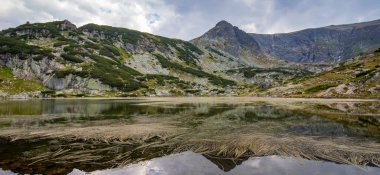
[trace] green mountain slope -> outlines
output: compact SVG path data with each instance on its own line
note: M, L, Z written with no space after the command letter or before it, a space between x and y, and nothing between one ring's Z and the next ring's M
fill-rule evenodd
M32 80L24 80L20 79L13 75L11 70L9 68L1 67L0 68L0 97L3 96L13 95L31 92L45 91L46 89L38 81ZM39 97L38 96L39 93L34 93L35 97Z
M11 69L17 77L26 80L35 79L42 83L45 87L63 94L116 95L191 95L195 92L207 93L216 88L237 85L234 81L204 71L199 62L207 53L190 43L185 41L163 37L128 29L92 24L88 24L79 28L67 21L55 21L55 22L27 24L1 31L0 42L0 64ZM180 85L170 81L181 81Z
M363 54L354 58L341 63L331 70L314 75L308 76L293 80L292 82L284 86L273 88L262 94L273 96L296 97L327 97L350 98L380 98L380 48L376 51L368 54Z
M22 93L21 97L50 96L54 97L67 96L189 96L230 95L239 96L253 94L300 97L304 96L327 97L378 97L377 89L378 81L378 61L368 61L377 58L378 54L363 56L352 61L343 63L333 70L313 75L315 65L297 64L290 64L264 54L256 42L245 40L249 35L227 23L218 24L216 28L208 33L206 40L201 38L194 43L155 35L128 29L94 24L88 24L78 28L66 20L43 23L28 23L12 28L1 31L0 36L0 64L2 71L2 80L0 87L1 96L16 95ZM339 88L350 89L354 82L356 89L344 95ZM239 42L238 46L232 45L220 49L217 44ZM210 45L203 43L216 37L215 43ZM15 86L3 82L17 81L19 85ZM360 60L364 63L358 67L350 66L352 64L359 64ZM253 50L247 49L248 46L256 46ZM336 93L330 88L338 88ZM333 71L342 72L337 74ZM290 88L286 86L296 86ZM225 31L228 35L224 36ZM347 76L352 74L356 76Z

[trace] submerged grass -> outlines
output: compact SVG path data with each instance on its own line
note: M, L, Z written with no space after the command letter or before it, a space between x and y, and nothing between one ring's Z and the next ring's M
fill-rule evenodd
M130 126L84 128L54 132L37 131L24 135L14 135L10 134L6 136L15 142L18 140L56 140L57 145L55 149L47 148L44 151L37 147L37 151L31 154L26 158L30 166L41 163L51 162L65 164L80 163L87 164L90 162L97 164L102 163L110 167L121 166L174 153L178 153L191 150L196 153L217 156L222 156L229 159L237 159L243 157L250 157L274 155L296 157L314 160L325 160L345 164L349 164L361 167L367 165L380 167L380 145L374 142L370 142L366 141L361 143L347 138L334 138L334 140L308 136L281 135L279 136L263 133L254 132L255 134L240 133L222 134L220 136L200 135L195 132L189 132L189 130L157 125L132 125Z
M188 150L211 157L218 157L231 160L260 156L278 155L315 160L321 160L353 165L361 167L366 166L373 166L380 167L380 145L377 141L379 132L374 130L380 126L372 119L376 119L375 113L369 116L364 115L377 107L374 103L347 104L337 101L331 101L327 107L308 103L304 101L296 101L296 105L304 105L308 110L288 106L274 107L276 102L233 106L229 105L214 104L214 108L208 109L205 103L189 106L184 102L175 105L176 109L182 109L175 112L172 106L165 102L171 99L165 99L160 102L156 99L149 104L142 114L130 113L127 124L125 119L108 117L101 120L89 120L81 122L87 118L72 115L68 116L69 123L62 122L42 124L41 120L33 121L29 118L13 120L9 127L0 128L0 146L6 151L0 152L0 167L22 166L27 165L29 170L21 173L35 173L34 168L50 168L46 165L54 165L68 167L68 171L76 168L86 171L121 166ZM306 133L315 126L319 129L319 124L329 122L332 129L343 124L347 130L351 129L355 131L356 136L345 131L342 133L347 135L312 134ZM293 126L302 126L301 130L290 130ZM146 114L146 111L162 111L158 113ZM350 112L340 110L352 110L355 115L346 115ZM371 133L372 138L366 137L364 133ZM44 120L53 118L51 116L43 116ZM133 109L142 107L140 102ZM318 113L313 113L317 108L321 108ZM223 108L216 113L213 109ZM30 126L21 128L17 126ZM356 110L359 106L362 110ZM159 104L160 108L154 107ZM284 99L278 101L283 103Z

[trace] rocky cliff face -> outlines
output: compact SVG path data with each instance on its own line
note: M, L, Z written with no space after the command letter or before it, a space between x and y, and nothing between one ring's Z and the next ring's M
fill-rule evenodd
M208 49L212 51L227 53L228 54L239 59L245 66L266 67L270 67L272 63L276 66L281 63L281 61L274 59L269 56L264 54L263 50L259 46L258 42L247 33L234 26L226 21L220 21L216 26L211 29L203 35L199 37L192 40L191 42L198 46Z
M107 91L111 91L112 88L96 79L86 77L84 78L76 75L70 74L64 77L57 77L54 73L54 71L65 69L65 65L60 63L55 60L51 60L46 58L40 60L26 59L21 59L16 55L4 55L0 57L0 64L12 69L12 71L15 76L24 80L33 80L37 79L45 87L52 90L63 91L68 92L72 94L76 94L85 93L91 95L96 95L102 92Z
M330 26L319 28L310 29L289 33L268 35L262 34L250 34L259 44L263 51L275 57L285 60L298 63L326 63L333 64L353 57L362 52L367 52L372 51L380 47L380 20L354 24Z
M217 50L221 50L226 52L241 59L245 59L246 64L252 66L260 67L260 62L257 62L257 59L265 57L267 58L264 60L274 65L273 58L276 58L294 63L335 64L339 62L353 57L360 53L372 51L380 47L380 20L353 24L329 26L320 28L308 29L290 33L276 34L248 34L225 21L221 21L213 28L198 38L190 41L199 46L210 47ZM272 62L269 62L270 58L272 58Z
M227 52L236 57L240 57L241 52L244 48L248 50L252 55L258 55L263 54L257 42L251 38L248 34L236 27L232 25L226 21L220 21L215 27L210 30L200 37L193 40L193 43L200 45L208 45L220 48L224 51Z
M0 32L0 65L12 69L12 74L24 80L38 80L46 88L66 94L74 94L102 95L111 93L111 95L192 95L209 93L214 89L236 86L235 82L224 76L223 71L236 67L233 61L224 56L213 54L206 50L201 49L188 42L176 39L172 39L128 29L90 24L78 28L67 20L43 23L26 24ZM217 76L212 72L217 70L221 71ZM210 66L212 69L203 69L203 66ZM224 64L224 67L214 66Z

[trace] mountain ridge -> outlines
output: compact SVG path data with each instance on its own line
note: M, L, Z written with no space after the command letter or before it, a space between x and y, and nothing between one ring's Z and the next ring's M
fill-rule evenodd
M264 53L268 58L273 57L278 59L295 63L320 63L335 64L341 61L353 57L362 52L370 52L380 47L380 20L375 20L371 21L351 24L333 25L316 28L311 28L288 33L270 34L245 33L250 36L245 36L245 40L258 43L258 47L254 47L256 53ZM219 49L231 53L231 51L225 48L215 44L215 38L209 37L217 26L215 26L203 35L190 41L199 46L210 45L215 45ZM232 45L245 44L230 42L223 44ZM231 24L223 20L222 23ZM219 33L220 37L224 35ZM249 49L251 47L246 45Z
M43 83L45 87L63 94L89 94L96 95L111 92L115 95L164 95L177 94L181 95L203 93L213 93L212 90L222 86L233 86L235 82L224 78L223 75L213 75L209 69L202 70L200 63L206 59L217 63L218 61L205 54L202 50L190 43L182 40L168 38L128 29L102 25L88 24L77 28L68 21L55 21L46 23L27 23L14 28L3 30L0 39L0 65L10 68L15 76L26 80L35 79ZM31 48L26 50L22 48Z
M222 96L231 95L236 96L255 95L272 88L281 87L293 82L293 80L314 75L315 72L323 72L339 65L335 63L323 64L315 63L309 64L293 62L278 58L270 54L262 47L263 43L258 42L250 35L224 20L218 23L204 35L191 42L169 38L124 28L93 24L88 24L78 27L67 20L42 23L27 23L14 28L6 29L0 32L0 75L0 82L7 86L0 86L0 96L16 98L38 97L83 96L211 96L218 95ZM377 68L370 67L371 72L370 76L376 77ZM372 83L364 88L373 90L376 85ZM360 72L366 72L368 68L356 70ZM28 86L27 82L32 83L34 88ZM368 41L363 44L373 44ZM374 89L373 93L378 94Z
M259 43L255 40L247 33L235 26L224 20L219 22L212 28L204 34L190 41L192 43L200 47L207 48L216 49L223 52L227 53L237 58L246 65L250 66L263 67L271 67L271 64L275 64L276 66L280 64L285 64L281 60L275 59L265 54L260 47Z
M273 53L272 55L276 57L282 57L279 55L286 55L281 58L293 62L308 62L330 63L334 64L353 57L362 52L369 52L375 50L380 46L380 42L376 42L380 39L380 20L376 20L372 21L352 24L332 25L324 27L306 29L298 31L287 33L269 35L257 34L249 34L258 41L263 48L265 48L266 52ZM302 46L301 48L299 42L303 42ZM287 49L287 47L291 47L293 49ZM293 50L298 50L298 51L290 52Z

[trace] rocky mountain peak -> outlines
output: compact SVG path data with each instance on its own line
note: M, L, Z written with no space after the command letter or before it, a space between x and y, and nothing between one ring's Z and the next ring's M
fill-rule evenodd
M74 24L69 21L70 20L65 19L65 21L64 19L60 25L59 23L59 28L62 30L74 30L78 28L74 25Z
M224 20L223 20L219 22L215 25L216 26L212 28L207 32L204 34L211 38L219 37L234 36L235 34L235 27L231 24L228 22Z
M223 20L219 22L218 22L215 27L222 28L230 28L234 26L230 23L224 20Z
M257 57L263 55L258 44L251 36L237 27L224 20L223 20L219 22L214 27L201 36L191 41L195 44L199 46L207 47L212 46L241 59L249 65L257 63Z

